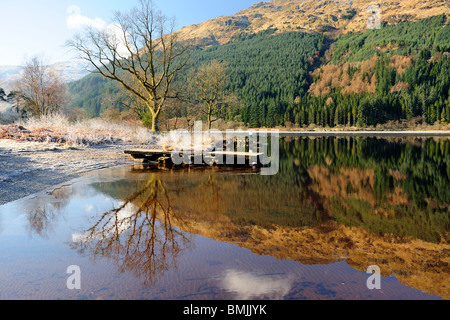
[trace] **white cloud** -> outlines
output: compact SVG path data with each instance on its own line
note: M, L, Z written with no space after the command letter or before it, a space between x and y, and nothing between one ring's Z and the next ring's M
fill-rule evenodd
M72 5L67 8L67 12L68 16L66 21L67 23L67 27L71 30L81 30L87 27L91 27L100 31L106 31L109 35L111 37L110 40L117 43L117 52L124 57L129 56L129 52L125 44L127 42L124 38L123 31L120 25L113 23L109 24L99 17L93 18L88 17L81 14L81 8L75 5Z
M237 270L228 270L223 279L223 287L228 291L236 294L238 300L245 300L258 298L269 297L272 299L280 299L287 295L291 289L293 280L291 276L271 275L261 275L253 273L236 271Z
M82 15L80 7L72 5L67 8L67 12L68 16L66 21L67 23L67 27L72 30L77 30L81 29L85 27L92 27L96 29L103 29L107 27L107 23L102 19L97 17L93 19Z
M90 213L94 210L94 206L91 204L87 205L86 205L84 210L86 213Z

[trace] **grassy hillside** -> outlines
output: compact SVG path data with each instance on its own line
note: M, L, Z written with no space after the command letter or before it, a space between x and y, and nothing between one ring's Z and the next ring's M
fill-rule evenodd
M234 15L220 17L198 24L185 27L179 31L181 38L188 40L192 40L205 45L224 44L231 40L235 35L258 33L271 27L277 29L279 33L296 31L311 32L324 32L331 35L338 33L359 32L367 30L367 21L373 12L367 8L372 5L378 5L380 12L380 19L388 25L394 25L401 22L408 21L412 22L433 16L450 12L449 5L446 0L385 0L379 1L365 0L273 0L258 3L245 10L241 11Z

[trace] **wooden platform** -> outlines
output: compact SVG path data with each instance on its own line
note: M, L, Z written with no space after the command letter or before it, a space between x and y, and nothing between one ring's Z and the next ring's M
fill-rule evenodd
M223 161L223 165L244 165L259 166L263 153L227 151L206 151L184 150L173 150L151 149L135 149L123 151L127 154L131 155L136 161L145 162L156 162L160 163L162 162L173 165L172 157L175 155L183 157L185 152L189 153L187 156L192 165L197 157L201 156L203 161L207 159L210 160L203 163L211 165L215 157L222 157Z

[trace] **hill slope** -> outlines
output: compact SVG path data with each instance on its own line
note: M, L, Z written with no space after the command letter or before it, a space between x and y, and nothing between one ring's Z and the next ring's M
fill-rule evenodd
M446 1L414 1L381 2L383 24L380 29L367 30L366 9L370 1L284 1L274 0L257 4L235 15L213 19L202 24L186 27L179 31L184 40L196 39L198 45L191 51L191 64L184 74L179 75L181 82L187 83L189 71L214 60L227 62L230 81L228 89L238 97L244 108L232 111L230 115L252 127L284 125L288 123L304 126L369 125L419 117L431 124L437 121L450 122L450 106L447 70L450 63L450 27L447 16L442 11L450 13ZM96 75L92 75L70 85L71 92L75 97L70 107L84 107L90 117L98 116L108 107L118 107L111 98L117 92L110 83ZM304 27L300 27L292 22L295 11ZM329 16L338 15L325 20L323 11ZM270 21L257 25L256 21ZM346 32L355 29L360 32Z
M367 21L373 13L367 10L371 5L377 4L380 9L380 20L388 25L406 21L411 22L450 11L448 0L387 0L374 2L373 0L274 0L266 2L260 2L233 15L220 17L198 24L185 27L179 31L180 37L185 40L193 40L199 44L207 45L222 44L226 43L236 35L256 33L271 28L275 28L280 32L298 31L315 32L338 32L346 33L350 31L358 32L367 30Z

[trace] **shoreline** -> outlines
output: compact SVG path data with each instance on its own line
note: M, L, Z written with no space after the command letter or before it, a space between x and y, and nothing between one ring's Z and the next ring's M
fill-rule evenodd
M134 163L133 159L124 154L124 150L131 147L137 147L137 144L120 143L74 148L59 145L35 142L28 142L0 139L0 206L40 192L46 191L95 171Z
M357 130L344 130L340 131L336 130L328 130L330 131L320 130L316 131L312 130L297 130L293 131L281 130L272 128L270 129L240 130L232 131L236 133L248 134L251 132L267 132L269 133L274 131L283 136L372 136L376 137L378 136L382 137L386 136L399 137L405 136L412 137L431 137L435 136L442 137L450 137L450 131L429 130L425 131L401 131L397 130L393 131L387 130L383 131L377 130L378 131L364 130L359 131Z
M41 142L19 141L0 138L0 206L58 186L97 170L111 168L123 165L132 165L136 163L129 155L125 154L125 150L140 148L145 148L142 144L122 142L118 142L73 148L65 145ZM428 137L445 138L450 138L450 131L283 131L277 131L280 137L292 136L297 137L388 137L397 138L401 137L420 138ZM238 130L233 132L247 134L258 131Z
M279 131L279 134L283 136L295 135L296 136L351 136L374 137L450 137L450 131L309 131L305 132L301 131Z

